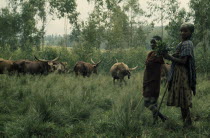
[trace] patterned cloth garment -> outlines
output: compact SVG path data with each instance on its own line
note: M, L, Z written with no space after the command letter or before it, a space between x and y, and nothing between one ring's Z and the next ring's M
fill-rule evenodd
M191 88L194 94L196 93L196 76L195 63L193 47L193 44L191 40L187 40L187 41L180 42L177 47L176 50L180 58L185 56L189 56L188 61L186 67L188 72L188 76L190 88ZM168 79L169 83L169 87L170 87L170 83L171 83L174 72L174 68L177 63L173 62L172 61L171 70L169 72Z

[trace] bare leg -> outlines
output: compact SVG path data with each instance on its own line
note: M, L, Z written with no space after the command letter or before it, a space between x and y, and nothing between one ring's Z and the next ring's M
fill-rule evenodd
M167 117L162 114L158 111L157 104L157 98L149 97L151 98L146 98L144 99L144 103L145 107L146 107L150 110L151 110L153 117L153 123L154 125L157 121L159 116L162 121L162 122L166 122L164 121L167 120Z
M192 122L191 118L190 109L188 108L181 108L182 117L184 125L184 127L188 127L192 126Z

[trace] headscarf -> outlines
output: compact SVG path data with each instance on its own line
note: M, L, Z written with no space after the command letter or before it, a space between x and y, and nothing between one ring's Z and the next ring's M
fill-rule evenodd
M181 27L181 28L185 27L189 29L192 34L194 31L194 25L190 23L186 22L182 24Z

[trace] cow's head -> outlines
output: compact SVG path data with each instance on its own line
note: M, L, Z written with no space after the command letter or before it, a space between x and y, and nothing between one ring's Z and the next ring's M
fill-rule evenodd
M66 71L67 62L53 62L53 65L52 66L54 71L58 72L59 73L65 73Z
M91 57L91 61L93 66L93 73L97 74L97 70L98 66L101 62L103 60L101 60L97 63L95 63L92 59Z
M56 70L57 68L57 62L56 64L57 61L60 57L60 55L54 59L52 60L38 59L34 54L35 59L39 61L47 64L49 68L48 68L50 73L51 72L52 72Z
M136 70L136 68L139 66L137 66L133 68L129 68L127 71L128 79L130 79L131 73L131 71Z

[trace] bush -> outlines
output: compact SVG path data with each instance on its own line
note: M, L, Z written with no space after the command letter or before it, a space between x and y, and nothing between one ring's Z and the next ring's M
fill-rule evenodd
M204 73L209 73L210 71L210 50L204 52L202 48L203 47L200 47L195 49L195 54L196 68L197 72Z

